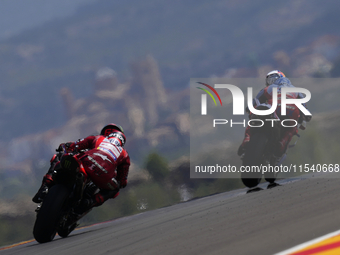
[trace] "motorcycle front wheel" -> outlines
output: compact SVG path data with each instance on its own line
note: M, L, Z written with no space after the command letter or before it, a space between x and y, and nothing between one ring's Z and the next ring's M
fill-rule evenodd
M249 171L252 167L260 166L263 162L263 158L268 139L267 135L264 133L259 133L254 133L251 137L249 142L246 147L244 159L243 157L243 166L244 166L248 167ZM254 171L250 172L242 172L241 175L241 179L243 183L246 187L251 188L255 187L261 182L262 176L262 172L257 172Z
M60 219L62 215L62 210L66 200L69 196L69 189L65 186L61 184L58 184L53 186L49 189L48 193L44 199L41 207L37 215L33 231L33 236L39 243L43 243L48 242L53 240L56 234L57 230L57 226Z

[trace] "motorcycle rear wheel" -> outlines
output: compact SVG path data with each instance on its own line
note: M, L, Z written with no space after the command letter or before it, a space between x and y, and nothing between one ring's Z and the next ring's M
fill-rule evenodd
M33 231L33 235L36 240L40 243L48 242L53 240L56 234L57 230L57 225L60 219L62 211L64 205L66 200L69 196L70 191L67 187L61 184L58 184L51 187L48 192L37 215Z
M263 133L254 133L251 137L249 142L247 145L244 158L243 159L243 166L259 166L261 165L263 161L263 157L266 145L267 145L268 139L267 135ZM242 172L241 175L241 179L243 183L246 187L251 188L256 187L261 181L262 177L262 173L260 172Z
M65 238L78 226L77 222L73 223L71 226L67 226L67 228L60 229L58 230L58 234L60 237Z

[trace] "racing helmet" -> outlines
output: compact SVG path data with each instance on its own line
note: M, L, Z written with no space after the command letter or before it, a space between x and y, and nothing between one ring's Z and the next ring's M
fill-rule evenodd
M108 137L114 137L118 138L121 142L121 146L125 146L124 145L126 141L126 136L125 136L123 128L119 125L113 123L107 124L109 125L104 126L100 133L100 135L102 135Z
M271 85L279 78L286 77L284 73L278 70L274 70L270 72L269 72L266 77L266 86L270 86Z

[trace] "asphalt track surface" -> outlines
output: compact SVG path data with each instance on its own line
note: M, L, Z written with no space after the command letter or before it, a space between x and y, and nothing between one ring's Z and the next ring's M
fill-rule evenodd
M237 190L219 194L136 215L115 220L75 231L68 238L64 239L57 237L51 243L41 244L33 242L16 246L12 248L0 251L0 254L44 255L77 254L87 255L116 254L128 255L133 254L201 254L230 254L235 255L244 254L259 255L274 254L315 238L340 229L340 179L311 178L302 180L284 180L281 186L252 193L246 194L246 189Z

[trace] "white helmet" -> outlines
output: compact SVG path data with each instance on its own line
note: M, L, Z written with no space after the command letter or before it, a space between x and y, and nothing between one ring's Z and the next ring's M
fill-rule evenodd
M276 80L279 78L286 77L283 72L282 72L278 70L274 70L270 72L269 72L266 77L266 86L268 86L272 85L275 81Z

